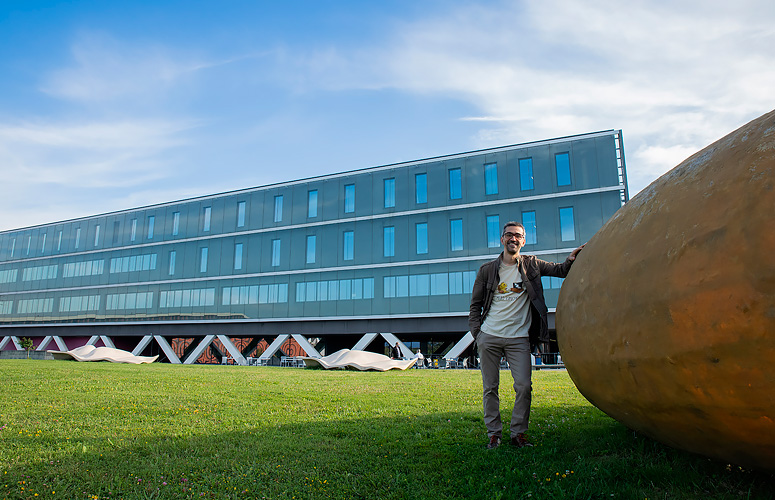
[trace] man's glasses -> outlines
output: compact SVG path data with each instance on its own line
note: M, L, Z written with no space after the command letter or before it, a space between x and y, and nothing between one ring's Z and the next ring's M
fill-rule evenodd
M524 234L518 233L504 232L502 236L508 240L514 237L518 239L522 239L526 236Z

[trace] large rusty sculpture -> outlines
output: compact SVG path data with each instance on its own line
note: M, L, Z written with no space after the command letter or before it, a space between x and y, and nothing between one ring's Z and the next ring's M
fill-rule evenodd
M557 308L557 330L560 350L572 380L590 402L628 427L671 446L743 466L775 471L775 110L751 122L685 160L632 199L586 244L562 287Z

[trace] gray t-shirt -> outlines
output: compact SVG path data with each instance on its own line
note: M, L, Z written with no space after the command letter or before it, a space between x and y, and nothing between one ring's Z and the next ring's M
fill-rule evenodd
M523 279L518 269L518 265L509 266L501 262L499 269L500 282L485 320L481 326L481 331L487 334L499 337L512 338L528 337L531 320L529 298L524 286Z

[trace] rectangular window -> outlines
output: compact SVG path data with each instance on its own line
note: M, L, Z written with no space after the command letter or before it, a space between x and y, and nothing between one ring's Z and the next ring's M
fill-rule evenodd
M343 234L343 260L353 260L354 250L354 231L345 231Z
M168 274L171 276L175 274L176 256L176 250L175 252L174 250L169 252L169 267Z
M574 212L572 207L559 208L560 220L561 241L572 241L576 239L575 233Z
M283 202L283 195L278 195L274 197L274 222L282 222Z
M30 254L31 244L31 236L28 236L26 248L26 255L28 255Z
M454 219L450 221L450 235L451 251L458 251L463 249L463 228L462 219Z
M242 270L243 250L243 243L236 243L234 251L234 270Z
M555 159L557 178L557 182L558 186L565 186L571 184L571 177L569 157L569 153L560 153L555 155Z
M353 213L355 208L355 184L344 185L344 197L345 195L344 204L344 213Z
M449 195L450 199L461 199L462 195L462 177L460 167L455 169L449 169Z
M415 174L415 181L416 203L418 204L427 203L427 173Z
M63 232L61 229L58 233L57 242L57 250L58 252L61 251L61 245ZM11 255L13 258L13 251L12 249L12 255ZM14 243L15 245L15 241L14 239Z
M272 245L271 266L276 267L280 265L281 247L281 239L274 239L272 241Z
M114 221L114 224L112 238L112 245L117 245L119 241L120 235L120 221Z
M81 228L77 228L76 231L75 248L78 249L79 247L80 242Z
M391 208L395 207L395 178L384 179L384 208Z
M14 238L12 242L11 253L11 258L15 257L14 256L16 243L16 239Z
M306 264L314 264L316 260L316 235L308 235L306 239Z
M535 211L527 211L522 213L522 223L525 229L525 244L536 244L537 240L537 236L536 215Z
M211 223L211 207L208 206L203 208L203 223L202 228L203 232L205 232L210 231Z
M154 229L155 216L148 216L148 228L147 239L153 239Z
M520 188L522 191L529 190L533 190L534 186L533 171L532 158L519 159Z
M208 247L202 247L200 250L200 272L203 273L207 272L208 254Z
M174 212L173 215L173 220L172 235L176 237L179 233L180 212Z
M311 218L317 217L318 213L318 190L309 190L308 193L308 217Z
M100 232L101 226L98 224L95 229L95 234L94 245L96 248L99 244L99 242Z
M395 229L393 226L383 227L383 253L384 257L394 257L394 245Z
M131 237L130 239L133 243L136 239L137 225L137 219L132 219L131 222Z
M428 238L427 223L416 223L416 254L428 254Z
M501 243L500 242L500 224L498 215L495 215L486 217L486 222L487 240L488 248L493 248L500 247Z
M498 194L497 164L494 163L484 165L485 179L485 195L493 195Z
M41 253L43 253L45 252L45 248L47 237L47 233L44 233L42 239L41 249Z
M237 227L245 227L246 205L246 201L239 201L237 207Z

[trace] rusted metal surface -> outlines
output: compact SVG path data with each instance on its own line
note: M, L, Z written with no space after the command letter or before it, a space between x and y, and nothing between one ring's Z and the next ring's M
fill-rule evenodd
M633 198L593 237L579 256L561 290L556 316L559 347L569 373L584 396L606 413L631 428L674 447L743 466L775 471L775 110L751 122L690 157Z

